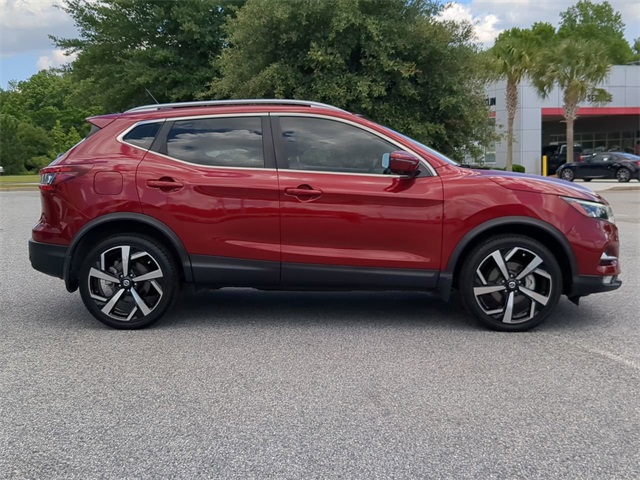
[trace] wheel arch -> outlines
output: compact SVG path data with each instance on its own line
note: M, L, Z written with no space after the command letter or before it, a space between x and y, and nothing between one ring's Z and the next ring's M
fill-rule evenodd
M528 217L504 217L488 221L476 227L463 236L454 249L448 260L446 268L440 275L438 283L438 292L447 301L451 292L451 288L455 286L465 259L478 243L495 236L508 234L517 235L525 235L544 244L551 252L557 260L563 275L563 293L571 292L573 281L573 276L577 271L577 265L575 255L568 241L562 233L551 225L543 221Z
M143 214L119 212L105 215L88 222L77 233L70 244L65 255L63 271L66 288L71 292L75 291L78 287L78 271L80 266L77 259L87 253L95 242L108 236L118 234L136 233L148 236L160 242L168 248L178 265L182 267L179 271L183 280L187 282L193 282L193 277L190 258L181 240L168 226L156 219Z

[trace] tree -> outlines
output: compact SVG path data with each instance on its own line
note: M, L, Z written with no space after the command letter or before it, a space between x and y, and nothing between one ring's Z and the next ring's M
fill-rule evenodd
M213 76L209 95L219 98L293 98L323 101L364 115L422 141L426 141L442 151L460 156L477 140L486 138L488 130L487 112L471 26L434 20L440 8L439 3L426 0L387 0L382 2L343 0L308 1L304 0L248 0L233 19L228 20L227 30L230 47L223 51L220 60L221 78Z
M24 173L29 169L35 169L31 160L36 157L45 155L50 147L51 141L46 131L41 128L24 122L20 122L16 117L8 114L0 114L0 147L0 163L8 174L20 174Z
M53 70L42 70L24 81L16 82L9 82L9 89L0 96L0 112L14 116L22 122L26 122L48 131L52 129L57 122L61 123L63 129L67 131L72 128L79 129L85 129L85 118L97 113L98 107L93 106L85 99L80 97L77 84L72 80L69 73Z
M540 55L537 61L537 67L533 74L533 82L542 97L546 98L556 84L561 89L563 96L563 115L566 122L567 154L567 163L573 162L574 129L573 128L580 102L584 101L589 97L595 103L604 103L610 100L610 95L607 91L597 87L609 73L611 66L606 48L599 43L579 38L567 38L551 43Z
M633 47L633 61L640 61L640 38L636 38L634 41Z
M497 38L493 46L485 55L488 81L506 80L507 136L507 156L505 170L512 171L513 157L514 122L518 104L518 86L532 68L537 51L548 37L552 37L555 32L551 24L538 23L533 26L531 30L523 30L515 28L502 32Z
M619 12L615 11L609 2L593 3L588 0L581 0L561 14L561 24L558 31L559 38L579 38L585 40L590 40L605 46L606 54L612 64L624 64L633 60L633 51L624 36L625 25Z
M236 1L191 0L171 1L147 0L100 0L93 2L82 0L65 0L63 9L74 19L80 33L79 38L72 39L52 38L57 46L78 55L71 69L74 78L83 83L85 97L92 98L106 111L122 110L134 106L153 102L147 90L160 101L183 101L195 99L215 73L212 62L220 53L225 40L221 29L226 17L242 2Z
M60 122L56 120L56 123L49 134L51 139L50 147L48 153L49 157L54 158L61 153L65 152L81 140L80 136L77 131L73 128L66 132L64 130Z

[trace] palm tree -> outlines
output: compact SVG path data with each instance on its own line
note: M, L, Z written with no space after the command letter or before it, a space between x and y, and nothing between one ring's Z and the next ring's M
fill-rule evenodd
M580 103L588 99L592 103L605 103L611 101L611 97L607 90L595 87L604 80L610 71L611 65L607 51L601 44L578 38L569 38L556 42L552 42L541 52L535 63L536 67L532 75L533 83L542 98L547 98L555 84L560 88L563 94L563 115L566 123L567 163L573 162L574 144L574 125Z
M506 80L507 138L507 157L505 170L511 171L513 162L513 142L514 136L513 131L515 116L518 104L518 85L527 74L532 66L532 61L534 50L531 42L527 40L526 32L517 28L514 28L501 33L497 38L492 48L487 51L487 79L491 81Z

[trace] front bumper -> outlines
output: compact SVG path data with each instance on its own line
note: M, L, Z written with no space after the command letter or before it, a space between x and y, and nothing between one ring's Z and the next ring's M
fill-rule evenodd
M618 289L623 283L615 277L609 282L605 283L604 279L608 277L596 276L590 276L582 275L573 277L573 283L571 293L567 295L569 298L586 296L591 294L612 291Z
M60 278L64 278L64 267L65 257L67 250L67 246L36 242L29 239L29 256L31 264L34 269L51 276Z

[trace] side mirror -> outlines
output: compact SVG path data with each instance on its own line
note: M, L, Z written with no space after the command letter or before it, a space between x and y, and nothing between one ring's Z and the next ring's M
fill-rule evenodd
M391 173L413 177L417 176L420 172L419 168L420 166L420 159L411 153L403 151L395 151L390 153L389 158L389 163L388 167Z

